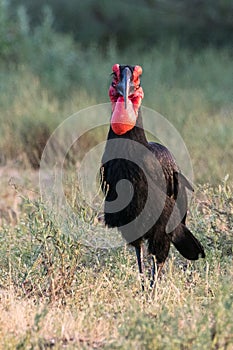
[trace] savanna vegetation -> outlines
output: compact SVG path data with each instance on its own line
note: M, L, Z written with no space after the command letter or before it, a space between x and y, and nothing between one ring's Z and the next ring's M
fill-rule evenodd
M177 350L206 349L233 349L232 241L233 237L233 117L232 50L229 39L232 24L229 20L231 5L228 1L200 2L202 10L198 22L194 21L196 11L187 0L177 2L184 16L182 22L170 1L144 1L141 16L133 7L130 20L126 22L127 2L110 7L109 2L86 1L76 6L73 1L67 2L62 16L61 7L62 1L48 2L52 10L42 2L13 1L9 2L0 0L0 245L0 348L5 349L165 349ZM47 210L40 195L38 177L41 156L46 143L55 128L70 115L86 107L107 102L111 68L116 62L138 64L143 67L142 84L145 92L144 105L157 111L168 119L180 133L189 151L194 171L195 191L190 204L188 225L205 247L206 259L190 264L172 249L161 280L157 285L154 297L148 287L145 292L141 293L133 249L124 245L114 249L103 249L85 244L79 238L84 230L89 236L101 234L106 230L97 219L98 214L86 205L72 176L64 184L67 198L76 216L79 229L71 233L60 228ZM98 141L99 132L82 139L82 154ZM75 150L65 165L73 169L80 154ZM112 23L116 20L116 34L110 35L107 19ZM155 37L151 30L156 9L161 8L157 15ZM78 20L76 25L74 14L76 10ZM132 17L141 25L137 27ZM210 29L205 38L206 28Z

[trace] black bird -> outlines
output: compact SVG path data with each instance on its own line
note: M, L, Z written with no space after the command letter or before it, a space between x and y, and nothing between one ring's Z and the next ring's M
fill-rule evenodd
M187 210L187 189L193 191L192 186L179 169L173 156L165 146L147 141L143 127L140 105L143 97L143 91L140 85L140 77L143 69L139 66L123 65L115 64L112 68L112 82L109 90L109 94L112 105L112 112L109 131L105 150L102 158L101 175L101 184L105 197L104 219L107 226L112 228L117 227L127 242L135 247L138 265L140 274L144 273L142 242L147 241L148 247L148 253L152 255L152 272L151 287L155 278L155 266L154 257L156 258L157 276L158 277L169 252L171 242L184 257L190 260L196 260L200 257L205 258L204 248L185 225Z

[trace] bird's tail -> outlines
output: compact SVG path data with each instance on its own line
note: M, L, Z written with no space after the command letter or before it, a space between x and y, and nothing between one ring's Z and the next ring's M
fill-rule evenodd
M200 256L205 259L205 253L203 248L201 244L184 224L180 223L176 229L171 233L171 241L179 252L186 258L190 260L197 260Z

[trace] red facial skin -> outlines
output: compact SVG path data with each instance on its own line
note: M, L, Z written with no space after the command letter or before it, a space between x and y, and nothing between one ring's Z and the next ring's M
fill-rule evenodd
M121 135L132 129L136 124L137 119L138 115L138 111L141 104L141 101L144 96L142 88L140 86L140 80L139 78L142 73L142 68L139 66L135 66L134 69L132 79L134 86L134 91L128 98L127 104L129 108L125 109L124 99L123 96L118 93L117 89L117 85L120 81L120 68L119 64L115 64L112 68L113 74L114 72L113 82L109 89L109 96L112 103L112 110L111 125L112 129L117 135ZM132 106L134 112L132 112ZM131 114L129 112L131 108Z

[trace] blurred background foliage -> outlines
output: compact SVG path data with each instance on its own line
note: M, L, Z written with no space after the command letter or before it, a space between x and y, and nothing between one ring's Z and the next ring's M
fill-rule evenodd
M233 70L232 59L233 15L233 2L227 0L203 1L178 0L116 1L118 2L88 0L84 1L44 0L0 0L0 166L11 159L18 164L25 164L25 160L34 167L38 167L43 148L49 136L56 126L68 116L85 107L108 101L111 66L117 62L143 65L142 82L145 94L143 104L160 112L178 129L187 145L195 168L196 179L203 183L210 180L215 182L232 172L233 144L232 106L233 86L232 82Z
M45 69L50 68L50 62L55 60L55 66L62 63L62 70L58 73L75 76L68 71L76 61L81 61L78 56L77 46L84 48L96 47L106 54L109 50L109 46L113 45L120 51L138 48L148 52L156 46L163 47L168 47L175 42L182 48L187 48L196 51L208 47L226 47L232 49L233 29L233 2L229 0L194 0L179 0L175 1L167 0L135 0L133 4L129 1L121 1L113 2L105 0L98 1L94 0L79 1L71 0L43 0L39 2L34 0L0 0L0 59L18 63L29 56L31 61L34 61L34 68L39 69L39 65L43 64ZM47 52L47 57L42 55Z
M98 1L94 0L43 0L39 1L31 0L12 0L11 7L11 12L15 14L15 9L19 4L24 5L28 12L30 20L30 24L33 28L41 22L43 7L49 5L55 15L54 28L61 32L71 33L75 39L85 45L95 42L105 48L109 41L114 40L119 48L124 48L130 45L140 44L143 46L150 46L174 38L183 44L193 47L202 47L210 44L219 46L228 45L232 37L233 23L233 4L231 0L175 0L134 0L133 2L129 0L122 0L114 1L102 0Z

